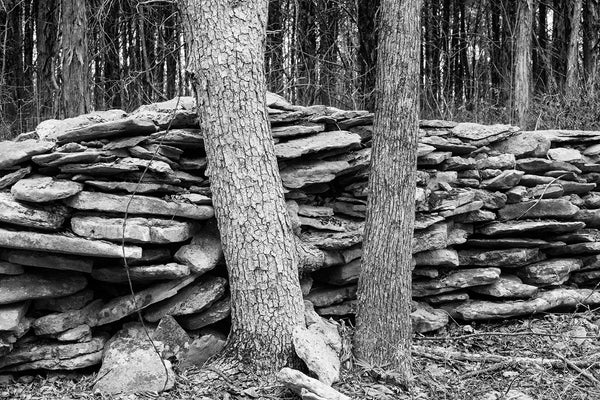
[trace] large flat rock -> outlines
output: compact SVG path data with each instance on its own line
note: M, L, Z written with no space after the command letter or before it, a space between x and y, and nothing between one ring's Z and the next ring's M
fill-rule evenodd
M514 154L517 158L528 157L540 157L544 158L551 146L551 141L547 136L538 134L534 132L521 132L503 141L494 143L491 148L502 153L507 153Z
M8 173L0 177L0 189L9 188L17 182L28 175L32 172L31 166L26 166L28 167L21 168L13 172Z
M520 298L525 299L533 297L539 289L535 286L522 283L521 279L513 275L502 275L499 280L490 285L474 287L470 288L469 290L476 293L497 298L516 299Z
M314 330L308 329L304 327L298 326L294 329L292 336L292 342L296 353L305 363L310 371L316 375L321 382L330 385L339 380L341 367L339 357L335 350L326 343L324 337Z
M76 182L48 177L34 177L30 178L22 179L12 186L11 193L15 199L25 201L37 203L49 202L66 198L75 195L83 190L83 185Z
M56 135L56 139L59 144L70 143L68 142L91 141L106 138L125 136L133 136L153 133L157 131L157 128L153 121L148 119L133 119L130 118L105 122L73 129L60 134Z
M142 194L165 193L178 193L184 191L184 189L180 187L164 183L152 183L122 182L109 181L87 180L86 179L85 184L103 191L113 192L114 191L122 191L130 193Z
M119 195L84 191L64 201L70 207L80 210L107 212L115 212L124 213L127 209L130 214L138 214L161 215L172 217L181 217L199 220L204 220L214 217L214 211L212 206L202 205L198 205L182 202L169 201L153 197L145 196L134 196L132 201L130 196Z
M285 167L280 171L281 178L284 186L291 189L297 189L311 184L320 183L327 183L335 179L338 174L351 168L350 162L344 161L330 161L317 160L313 161L308 161L292 164Z
M0 358L0 368L5 369L8 367L12 370L42 369L76 369L81 368L99 363L102 351L106 342L106 338L102 336L98 336L88 342L67 344L59 343L28 343L17 346L10 354ZM95 354L99 352L100 356L95 363L81 363L77 366L75 361L83 361L83 359L76 360L78 357ZM35 365L31 365L30 363L47 360L47 363L39 363ZM51 367L53 363L56 367Z
M483 251L479 250L460 250L458 253L458 258L461 266L478 266L491 267L516 268L542 260L543 256L537 248L516 248L512 249L504 249Z
M348 149L360 146L361 139L359 135L345 131L330 131L318 133L310 136L297 139L290 140L286 142L275 144L275 153L278 159L292 159L314 153L339 149Z
M287 138L312 134L321 132L325 130L325 124L305 122L300 124L294 125L287 125L281 126L271 127L271 133L274 138Z
M87 280L85 276L80 274L70 273L56 271L51 273L28 273L12 276L4 276L0 277L0 304L6 304L18 302L25 300L34 299L52 298L66 296L74 293L84 288L87 284Z
M99 216L83 215L76 215L71 218L71 227L74 233L80 236L93 239L103 239L121 242L122 239L130 243L165 244L182 242L191 238L194 230L194 224L190 222L185 222L167 219L149 218L144 218L136 217L127 219L123 233L124 222L123 218L111 218Z
M182 278L188 276L191 272L189 267L185 265L174 263L150 265L133 266L129 267L129 275L124 267L105 267L93 268L92 277L96 280L105 282L122 283L128 282L129 279L134 282L147 282L161 280L170 280Z
M16 201L10 193L4 192L0 192L0 223L4 223L42 230L57 230L62 227L69 213L65 207L58 205L50 205L36 206L23 203Z
M55 144L51 142L30 139L18 142L8 141L0 142L0 169L7 169L20 163L28 161L35 155L46 153L50 151L54 148Z
M90 150L79 152L67 152L55 151L51 153L38 155L32 157L32 162L40 166L53 167L58 167L65 164L87 164L101 162L109 162L114 161L115 157L107 154L104 152L93 149L94 150Z
M158 321L166 315L187 315L197 313L203 311L224 295L227 284L227 279L220 277L202 277L193 284L181 290L174 296L166 300L147 309L143 316L147 321L154 322Z
M46 251L58 253L111 258L120 258L124 256L133 259L138 259L142 257L142 250L140 247L129 245L123 247L116 244L102 241L92 240L60 234L50 234L26 231L20 232L0 228L0 247L38 251Z
M448 244L448 240L449 228L447 223L439 223L433 225L426 229L415 231L413 238L413 253L417 253L427 251L445 249Z
M570 201L562 199L541 199L507 205L498 211L499 217L505 220L509 220L525 218L569 218L574 216L579 210L578 206L573 205Z
M454 313L460 318L467 321L474 320L479 320L502 319L517 316L531 315L553 309L559 307L565 307L574 308L578 306L593 305L600 304L600 292L592 289L562 289L562 288L539 293L534 299L527 300L495 302L487 301L469 301L453 309Z
M1 253L2 258L12 263L40 268L74 271L88 273L92 272L93 263L93 259L42 252L17 250L6 250Z
M457 290L469 287L485 285L493 283L499 279L500 275L500 268L491 267L489 268L476 268L453 271L444 277L425 281L415 281L412 285L412 293L414 297L424 297Z
M546 221L524 220L517 221L495 222L485 225L477 229L477 232L487 236L501 236L540 233L562 233L575 231L586 226L585 222L567 222L544 220Z
M424 333L437 330L448 324L449 320L449 316L445 311L438 309L432 307L426 303L413 301L410 314L413 333Z
M418 266L434 266L455 267L459 265L459 259L458 255L456 251L452 249L440 249L438 250L434 250L417 253L413 255L417 267Z
M561 259L553 259L540 262L526 266L518 271L518 275L522 278L525 283L538 286L559 285L567 281L570 275L570 273L581 269L583 263L580 259L572 258L563 258Z

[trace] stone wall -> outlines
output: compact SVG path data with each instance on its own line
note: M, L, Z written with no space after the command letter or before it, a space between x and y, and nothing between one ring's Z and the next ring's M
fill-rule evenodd
M131 298L123 256L127 259L138 308L156 338L175 331L213 349L222 344L227 332L229 310L226 271L214 218L202 139L198 131L191 99L182 99L173 113L174 101L142 107L130 115L116 109L62 121L45 121L33 132L0 144L0 372L39 369L77 369L101 363L106 340L137 317ZM600 304L600 292L592 290L600 277L600 194L594 190L600 177L600 132L549 131L524 133L511 126L421 120L414 243L413 298L413 329L418 332L433 331L448 323L449 315L458 320L484 320L531 314L563 306L572 309L579 305ZM322 251L321 262L304 266L300 276L304 295L322 316L350 316L355 310L356 283L359 274L373 115L365 111L345 111L323 106L297 107L274 95L268 95L269 115L288 206L296 232L304 243ZM128 215L123 235L124 213Z

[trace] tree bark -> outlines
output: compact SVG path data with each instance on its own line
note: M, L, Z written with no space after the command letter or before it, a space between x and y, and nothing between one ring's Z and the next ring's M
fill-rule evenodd
M594 88L596 84L598 58L600 42L600 0L586 0L585 5L583 33L583 62L585 74L586 86L589 90Z
M62 0L61 30L62 34L62 113L64 117L71 117L88 112L90 101L89 90L88 55L87 32L86 0Z
M226 354L261 371L275 371L295 360L291 340L293 328L303 322L303 304L298 278L297 264L298 260L291 224L287 215L281 182L268 123L265 103L264 51L268 4L266 0L242 0L227 2L216 0L181 0L190 59L188 67L196 94L199 115L209 162L207 173L210 177L214 206L228 268L232 305L232 324Z
M377 27L375 22L379 8L380 0L358 0L357 17L358 33L359 45L358 54L359 74L359 90L364 99L363 105L366 109L373 110L375 97L375 84L377 53L377 42L378 34Z
M282 5L280 0L269 0L267 35L266 59L265 64L267 76L267 84L270 91L281 94L284 87L284 62L283 51L284 43L283 20L284 16L281 10Z
M411 326L410 320L411 284L412 235L414 222L414 195L416 183L416 153L418 129L418 104L420 29L420 1L396 0L383 0L381 4L381 20L376 87L378 96L375 113L373 145L366 221L361 274L359 280L357 322L355 337L356 356L374 365L397 370L403 383L408 384L411 378L410 363L410 348Z
M569 2L569 13L570 31L568 48L567 53L567 64L565 84L565 94L569 97L574 96L578 85L578 63L579 49L578 45L582 6L582 0L574 0Z
M530 100L531 62L531 54L532 26L534 10L533 5L533 0L519 0L517 15L517 27L515 43L515 52L514 81L513 86L514 90L513 99L513 114L521 128L525 129Z

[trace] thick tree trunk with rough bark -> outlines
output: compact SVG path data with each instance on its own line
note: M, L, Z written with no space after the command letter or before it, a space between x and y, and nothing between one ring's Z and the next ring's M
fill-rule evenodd
M586 0L585 5L585 9L583 15L584 22L583 31L583 63L585 74L586 86L589 90L593 90L596 84L596 80L598 68L598 57L600 50L600 0Z
M513 109L514 117L521 128L526 129L526 119L530 101L531 61L531 50L532 28L534 10L533 5L533 0L519 0L517 15L517 28L515 42L515 52L514 79L513 86L514 90L513 97Z
M574 95L578 85L578 74L579 34L581 23L582 0L574 0L569 3L569 18L571 30L570 31L568 48L567 53L567 65L565 85L565 94L570 97Z
M72 117L88 112L90 101L88 75L88 48L86 31L87 29L86 0L62 0L61 27L62 39L62 112L64 117Z
M241 0L224 2L219 0L181 0L190 58L188 66L198 102L198 108L209 164L207 173L210 177L214 205L228 269L232 304L232 328L225 353L262 371L274 371L292 362L294 358L291 341L293 328L303 322L303 305L297 270L298 257L290 221L286 211L282 187L269 128L265 104L264 49L268 1L264 0Z
M416 156L418 125L418 104L420 29L420 1L398 0L383 0L381 4L381 19L376 84L377 98L375 112L374 133L365 234L363 246L362 269L359 281L357 323L355 338L356 356L374 365L396 370L401 374L403 383L407 384L411 379L410 360L411 323L410 319L412 239L414 220L414 196L416 181Z

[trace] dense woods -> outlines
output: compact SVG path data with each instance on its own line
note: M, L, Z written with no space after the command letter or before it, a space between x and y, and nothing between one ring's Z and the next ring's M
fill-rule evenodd
M547 127L597 129L600 111L597 100L600 5L599 0L529 0L511 1L425 0L422 9L421 28L421 117L484 122L518 123L529 129ZM118 108L130 111L142 104L171 98L177 94L191 95L191 86L184 72L188 51L183 40L181 17L174 2L133 0L3 0L0 5L0 83L1 131L3 135L32 129L41 120L97 109ZM267 30L265 68L268 88L295 103L305 105L319 103L345 108L373 108L377 41L376 22L379 0L270 0Z

